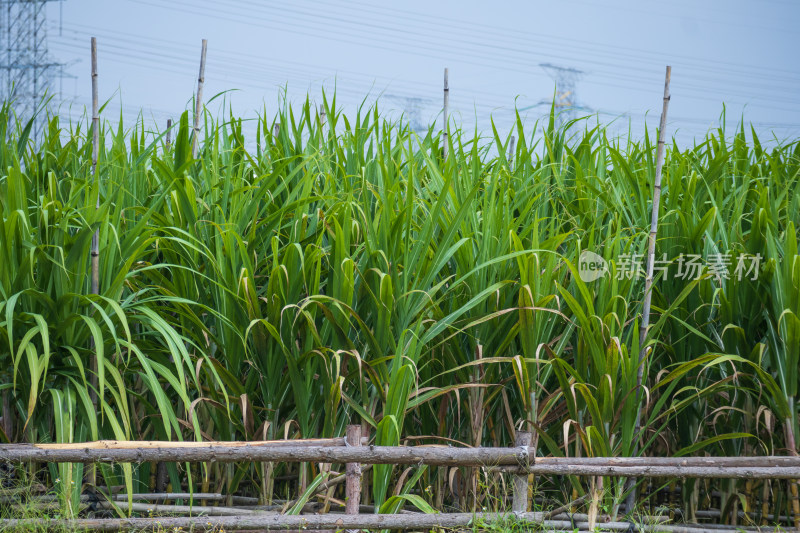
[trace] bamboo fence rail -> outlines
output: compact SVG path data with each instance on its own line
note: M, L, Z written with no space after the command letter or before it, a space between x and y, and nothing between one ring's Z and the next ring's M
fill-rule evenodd
M217 531L222 530L340 530L344 529L393 530L413 529L428 530L434 528L463 528L477 525L502 523L511 520L527 523L547 531L588 531L588 522L574 519L544 519L542 512L508 514L502 513L385 514L358 515L332 514L299 516L295 515L261 515L206 517L187 517L59 520L37 519L20 519L0 521L3 528L23 528L28 527L51 528L55 527L86 531L137 531L189 529ZM738 527L734 528L708 528L704 526L674 525L660 523L644 524L633 524L629 522L601 522L597 524L597 530L675 533L704 533L722 531L772 531L773 528Z
M343 438L305 441L222 442L127 442L107 441L83 443L34 445L24 444L0 445L0 460L9 462L136 463L151 461L180 462L265 462L269 461L412 465L483 467L504 467L509 470L540 475L718 478L760 478L789 479L800 478L800 457L787 456L739 457L637 458L613 457L573 458L536 458L534 450L525 446L510 448L458 448L442 446L345 446Z
M326 488L345 482L345 514L286 515L264 509L192 506L163 506L172 510L230 516L199 516L152 518L48 520L44 519L0 519L0 528L54 527L84 530L110 531L179 528L244 530L416 529L469 527L478 521L491 522L508 519L532 522L547 530L589 530L583 515L562 515L561 508L549 513L529 513L528 475L708 478L751 478L800 479L800 457L788 456L741 457L633 457L585 457L579 458L537 457L528 432L517 434L516 447L502 448L431 446L407 446L385 447L368 445L359 426L348 426L346 438L241 442L138 442L108 441L62 444L18 444L0 445L0 462L137 463L151 461L176 462L229 462L242 461L265 462L313 462L345 465L346 473L328 481ZM508 472L514 476L513 513L453 513L431 514L405 512L390 515L360 514L361 474L375 464L481 467ZM703 533L703 528L652 522L638 525L601 519L595 525L607 531L626 530L632 527L637 531L662 531L666 533ZM135 494L132 498L156 501L184 499L215 500L222 496L215 493L166 493L153 495ZM127 495L113 496L121 509L127 508ZM131 510L153 509L154 503L136 503ZM114 507L110 502L100 502L100 508ZM708 526L705 531L718 530Z

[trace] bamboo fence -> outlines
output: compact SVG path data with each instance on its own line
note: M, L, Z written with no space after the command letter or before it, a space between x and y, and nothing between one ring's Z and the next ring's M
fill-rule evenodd
M519 432L513 448L425 446L372 447L361 435L361 426L347 427L347 436L342 438L277 441L219 442L104 441L66 444L13 444L0 446L0 462L142 463L152 461L175 462L230 462L241 461L264 462L313 462L345 465L345 473L329 480L324 489L345 482L344 512L309 515L288 515L280 513L287 505L235 507L167 506L163 510L208 514L212 516L141 518L93 518L66 520L32 519L0 519L0 529L20 529L38 527L104 531L186 529L211 530L326 530L463 528L506 520L528 522L550 531L590 530L590 524L587 515L565 514L566 506L547 513L529 513L529 475L650 477L671 478L755 478L788 479L800 478L800 457L788 456L741 457L582 457L578 458L536 457L536 450L530 446L531 433ZM365 511L360 504L362 473L375 464L482 467L504 471L513 475L513 501L511 513L436 513L358 514ZM666 533L706 533L719 530L714 527L665 524L654 518L643 523L603 521L603 517L593 525L602 530L662 531ZM194 501L222 499L222 495L201 493L168 493L164 494L134 494L132 499L151 501L132 505L131 511L152 510L156 501L190 499ZM127 496L118 495L105 502L98 502L99 509L127 508ZM306 504L310 512L328 505ZM240 498L242 504L255 503Z

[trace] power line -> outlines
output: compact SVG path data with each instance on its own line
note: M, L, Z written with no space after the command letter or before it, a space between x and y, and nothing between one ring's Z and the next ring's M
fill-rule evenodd
M208 17L261 27L267 24L279 24L278 29L295 35L302 33L319 37L323 28L325 37L332 41L362 44L369 43L372 48L378 47L397 53L414 53L410 48L417 50L442 50L434 41L402 40L384 37L396 35L399 30L388 23L371 30L369 20L351 19L349 23L356 21L365 32L344 33L344 28L336 24L330 24L325 14L308 15L312 20L301 23L285 22L286 12L308 16L304 11L290 8L297 5L285 6L270 19L260 16L264 9L252 9L245 13L236 12L234 5L229 4L223 9L200 0L195 5L194 14L203 17ZM293 61L281 61L277 58L266 59L261 55L215 50L214 54L222 59L214 70L224 79L226 75L237 81L237 85L264 89L264 83L274 82L278 86L284 86L288 76L311 81L310 87L332 78L308 73L310 69L319 72L332 71L331 67L300 63ZM116 30L109 35L109 47L114 43L124 43L115 49L115 57L124 57L126 62L150 69L155 68L174 72L176 67L190 72L194 70L193 47L185 57L179 53L164 58L164 50L179 50L175 41L161 40L171 44L166 47L151 46L152 51L143 49L151 39L144 40L132 38L125 41ZM460 54L464 64L482 67L497 67L496 54L492 54L490 50L500 50L512 54L509 63L515 66L514 71L533 76L533 68L528 68L534 61L520 49L507 46L503 48L491 47L491 43L484 45L477 39ZM612 82L590 80L597 85L604 85L616 88L624 87L628 90L635 88L631 81L636 82L642 92L652 93L652 84L648 77L615 74L614 70L624 66L614 62L596 63L605 68L597 75ZM381 93L391 89L391 94L406 98L415 98L423 91L434 91L437 87L396 79L382 78L386 81ZM483 103L503 98L490 91L473 91L469 94L477 97L475 107L493 111L514 112L510 105L499 108ZM709 94L706 85L686 84L682 87L683 97L704 101L722 102ZM360 73L348 72L348 76L374 87L379 78ZM337 95L348 94L360 101L365 92L340 86ZM759 107L774 108L784 110L786 106L772 98L763 98L766 104L754 104ZM176 7L139 0L129 0L139 4L163 8L180 9ZM335 80L340 81L339 74L346 71L332 69L337 72ZM756 99L749 94L738 93L738 95ZM472 53L475 49L483 49L481 54ZM345 23L340 14L336 22ZM639 68L633 70L644 73L648 70ZM517 56L526 60L517 61ZM747 79L757 79L755 75ZM445 57L451 54L439 54ZM201 11L196 11L199 4ZM410 33L406 26L405 33ZM457 94L463 95L466 91Z
M156 4L146 0L128 0L135 3L185 12L179 6L192 7L196 15L250 25L261 28L267 27L296 36L300 34L316 37L324 34L327 40L367 46L399 53L413 54L413 50L420 50L427 56L449 59L454 56L463 58L462 63L485 68L501 68L505 70L535 76L536 60L517 49L489 44L485 46L506 54L520 55L520 59L500 64L496 60L498 54L479 48L475 48L471 42L462 42L459 46L442 53L438 43L423 39L419 35L430 36L405 28L392 28L388 26L381 26L374 29L362 19L340 18L335 19L345 24L358 24L353 28L359 31L344 32L331 25L328 15L310 12L302 23L285 22L287 14L298 11L283 6L268 18L257 14L259 10L253 9L240 13L232 6L223 9L217 4L207 4L202 0L190 3L176 0L167 4ZM624 83L605 82L593 79L592 84L617 88L623 87L628 91L635 91L650 94L652 90L652 78L630 75L631 65L592 61L594 67L622 68L626 71L621 74L614 74L609 71L599 71L595 77L618 80ZM688 82L684 80L676 82L675 92L702 101L719 102L719 98L708 97L708 87ZM734 91L725 94L770 103L757 105L767 108L786 109L775 104L775 99ZM552 58L573 62L574 58L570 56L549 54ZM786 103L800 106L800 101L787 99ZM391 37L392 31L401 33L396 39ZM418 37L409 41L408 35Z

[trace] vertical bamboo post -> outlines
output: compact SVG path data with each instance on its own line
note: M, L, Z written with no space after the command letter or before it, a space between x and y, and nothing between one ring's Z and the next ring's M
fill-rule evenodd
M447 160L448 154L448 134L449 112L449 77L448 68L444 68L443 102L443 127L442 131L443 153L443 158Z
M370 504L370 481L371 469L364 473L362 471L361 482L362 487L360 499L361 504ZM361 429L361 438L369 440L371 426L366 422L362 420Z
M528 473L521 473L514 476L513 485L513 491L512 512L517 513L523 513L527 511L528 507ZM532 432L517 431L515 438L515 446L527 449L530 445L532 440Z
M349 515L359 514L360 499L361 493L361 467L360 463L346 463L346 484L345 513ZM346 434L346 442L348 446L361 446L361 424L347 425Z
M199 70L198 81L195 105L194 126L194 133L192 143L192 156L195 160L198 155L198 140L200 129L200 117L202 110L202 96L204 81L204 75L206 59L207 43L207 39L203 39L202 42L200 66Z
M169 152L171 148L171 137L172 119L167 119L166 140L166 151Z
M320 142L320 150L324 149L325 143L325 136L324 132L327 118L325 109L324 104L320 104L319 107L320 133L319 131Z
M2 394L2 404L3 414L2 419L3 425L3 429L10 443L13 442L14 424L12 409L12 405L10 397L9 390L5 389Z
M800 480L795 479L788 482L793 516L794 514L794 526L796 531L800 532L800 491L798 487ZM786 445L789 450L790 455L794 456L798 456L797 448L793 426L793 419L787 418L784 423L784 429ZM776 509L775 514L779 514Z
M96 209L99 210L100 204L100 194L97 173L97 165L99 153L99 99L97 61L97 44L96 37L91 37L91 73L92 95L92 152L91 173L93 186L96 190ZM90 290L91 294L99 294L99 227L94 233L92 238L90 255L91 269L91 285ZM98 398L96 389L98 385L98 364L93 337L90 341L91 358L90 363L90 397L96 411ZM87 468L87 476L88 482L93 488L96 484L96 467L92 465Z
M97 59L97 52L96 37L91 37L91 72L92 94L92 151L91 174L93 182L93 187L97 187L96 208L100 208L99 191L97 176L97 164L99 152L99 110ZM91 245L91 284L90 293L99 294L99 228L93 235ZM90 393L95 409L97 405L97 395L95 389L97 382L97 358L93 352L91 360L91 381L93 386Z
M469 390L469 403L471 414L472 445L475 447L481 447L485 420L484 401L484 388L477 387ZM463 509L466 509L466 501L471 496L472 498L472 505L471 510L475 512L478 505L479 468L472 467L466 470L469 472L469 491L472 493L469 495L465 484ZM474 368L473 383L483 383L485 376L483 365L479 364ZM475 361L480 361L482 358L482 346L478 338L475 351Z
M514 166L515 144L515 136L511 134L509 145L507 158L509 170L513 172Z
M650 231L648 239L648 249L644 298L639 335L640 349L637 374L637 388L636 392L637 406L634 435L634 457L638 452L641 411L640 404L644 362L647 352L645 343L650 316L656 238L657 234L663 161L664 157L665 135L667 115L670 98L669 88L671 77L671 66L667 66L666 69L662 112L660 120L657 149ZM635 492L633 483L629 481L629 492L626 502L626 513L631 514L635 501Z

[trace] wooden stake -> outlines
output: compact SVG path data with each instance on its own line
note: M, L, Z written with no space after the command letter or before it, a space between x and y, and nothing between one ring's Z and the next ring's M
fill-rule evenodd
M526 512L528 507L528 475L526 473L514 475L513 494L512 511L516 514ZM519 431L516 435L515 440L515 445L524 449L528 453L527 447L531 445L532 433Z
M443 127L442 131L443 149L443 158L447 160L448 154L448 133L449 111L449 91L448 68L444 68L444 75L443 98Z
M361 464L357 463L346 463L346 486L345 513L349 515L355 515L359 514L360 499L361 493ZM360 446L361 442L361 426L358 424L347 426L346 435L346 442L351 446ZM357 530L349 530L354 533Z
M651 227L648 240L648 251L645 290L639 336L640 348L637 375L637 387L636 391L637 407L634 434L634 457L638 452L639 432L641 428L641 410L640 406L644 364L647 351L645 343L650 317L655 250L661 189L662 168L663 164L667 114L670 97L669 88L671 77L671 66L667 66L666 69L662 112L660 122L657 148L652 210L651 215ZM629 482L629 492L626 502L626 512L631 513L635 502L635 487Z
M194 128L194 133L192 143L192 156L195 160L198 155L198 141L200 129L200 117L202 110L202 96L204 81L204 75L206 59L207 43L207 39L203 39L202 44L200 65L196 98L195 105Z

